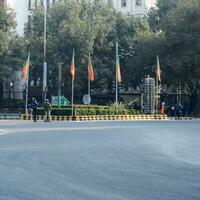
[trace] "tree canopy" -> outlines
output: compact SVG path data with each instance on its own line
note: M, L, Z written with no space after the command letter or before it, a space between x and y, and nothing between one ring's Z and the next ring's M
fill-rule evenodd
M157 0L157 7L150 10L148 16L141 18L119 13L109 4L105 4L103 0L79 0L75 4L73 0L57 1L57 2L49 8L47 15L47 46L48 80L49 92L54 95L57 90L57 79L58 63L62 62L62 78L64 86L64 94L69 98L71 85L70 66L72 55L72 50L75 49L76 78L75 89L77 93L84 94L87 90L87 74L88 54L91 53L92 61L95 74L95 80L92 84L92 89L95 93L112 91L112 85L115 78L115 43L119 41L119 49L123 88L128 89L129 87L138 88L146 75L150 75L155 78L156 55L159 55L161 67L163 84L167 85L182 86L182 88L186 88L189 93L197 93L200 87L199 78L200 80L200 40L199 36L200 30L199 13L200 0ZM24 37L18 37L14 31L15 25L13 12L1 8L0 12L0 78L10 77L9 72L20 67L27 56L29 50L31 53L31 60L30 81L36 82L42 85L43 67L43 56L44 12L43 7L38 7L33 13L26 25Z

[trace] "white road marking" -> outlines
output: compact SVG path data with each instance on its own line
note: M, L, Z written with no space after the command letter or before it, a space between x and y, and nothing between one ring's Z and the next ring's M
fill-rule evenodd
M8 134L8 132L9 131L5 130L0 129L0 136L3 135Z
M36 127L26 128L22 128L15 130L17 129L9 129L9 132L12 133L17 133L34 132L42 132L40 131L44 132L48 131L51 132L55 132L56 134L56 131L69 131L84 130L82 131L86 130L90 131L91 130L100 130L117 129L122 129L133 128L130 126L107 126L103 127L59 127L61 128L57 127L43 127L45 128L41 127Z

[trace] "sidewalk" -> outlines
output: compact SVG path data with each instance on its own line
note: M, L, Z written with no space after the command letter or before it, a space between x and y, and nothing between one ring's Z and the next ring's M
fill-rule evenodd
M200 118L194 117L180 117L179 121L180 120L200 120ZM168 117L169 120L178 120L178 118L176 117Z

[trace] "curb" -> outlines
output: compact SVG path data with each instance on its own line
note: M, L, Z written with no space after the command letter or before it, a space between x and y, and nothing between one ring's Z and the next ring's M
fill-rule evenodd
M189 121L194 120L199 120L200 118L190 117L180 117L179 121L180 120L189 120L187 121L191 120ZM178 118L176 117L168 117L168 119L174 121L178 121Z
M141 120L168 120L167 115L100 115L82 116L54 116L54 115L50 117L52 121L114 121L112 120L117 121L117 120L122 121ZM21 120L33 120L32 115L23 115L25 114L21 115ZM45 116L43 115L37 115L37 120L45 120Z

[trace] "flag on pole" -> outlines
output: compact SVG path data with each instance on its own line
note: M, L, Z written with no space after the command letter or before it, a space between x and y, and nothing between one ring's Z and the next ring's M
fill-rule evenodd
M159 58L157 54L157 64L156 73L156 77L159 82L161 82L161 72L160 67Z
M74 48L73 51L72 59L70 72L72 77L72 80L76 79L75 78L75 70L74 57Z
M90 81L94 81L94 76L93 67L91 61L90 52L89 55L89 59L88 68L88 72L90 80Z
M23 80L26 81L28 80L29 67L30 63L30 52L29 52L27 60L23 68Z
M122 81L121 76L120 66L119 61L119 57L120 56L116 55L116 78L119 83L123 82Z

